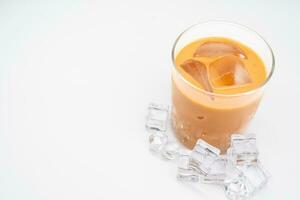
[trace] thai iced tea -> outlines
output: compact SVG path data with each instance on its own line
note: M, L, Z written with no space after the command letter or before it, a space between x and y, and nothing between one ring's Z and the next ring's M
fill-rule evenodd
M221 149L223 153L228 148L230 134L243 131L247 124L251 119L255 113L261 97L262 93L258 92L248 95L244 95L258 87L266 81L267 75L266 69L262 60L256 52L246 45L232 39L220 37L206 37L190 43L183 47L178 53L174 59L176 67L173 71L172 79L173 83L172 90L173 110L172 114L173 128L178 139L188 148L192 148L198 139L201 138L213 145Z

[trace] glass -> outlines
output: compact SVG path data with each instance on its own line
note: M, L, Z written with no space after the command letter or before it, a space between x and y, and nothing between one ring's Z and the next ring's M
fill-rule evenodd
M200 138L212 145L220 148L224 154L230 143L230 138L231 134L244 131L249 121L253 118L262 96L264 88L269 81L274 70L275 61L272 50L268 43L256 32L244 26L235 23L220 21L210 21L193 25L180 34L176 40L172 52L172 58L174 66L172 70L172 100L173 104L172 115L172 125L176 136L182 144L192 150L197 140ZM182 48L194 41L209 37L223 37L235 40L246 45L259 55L265 66L267 74L266 80L259 86L249 91L235 94L219 94L210 92L194 86L178 71L175 62L176 57Z

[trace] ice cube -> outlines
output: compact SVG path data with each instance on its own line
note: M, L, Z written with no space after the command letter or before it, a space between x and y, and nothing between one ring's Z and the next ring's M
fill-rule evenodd
M225 155L221 155L216 159L212 165L210 172L205 176L204 175L200 176L201 182L205 183L222 184L223 184L224 181L226 176L226 167L227 159Z
M167 126L169 111L169 107L166 105L160 104L150 103L148 109L148 114L146 124L146 128L150 131L165 131L167 130Z
M190 158L190 166L199 173L203 175L207 175L209 173L214 162L218 157L220 153L220 150L217 148L205 142L204 140L200 139L199 139L193 149Z
M181 65L182 69L187 73L194 79L199 83L201 84L204 90L211 92L213 91L210 82L209 82L207 69L204 63L201 62L196 60L190 59L188 60L187 60L182 64Z
M252 80L248 71L245 67L242 61L237 57L232 55L228 55L214 61L209 65L209 76L213 86L217 88L222 88L245 85L246 84L251 83Z
M212 57L228 55L233 55L238 56L242 58L247 58L246 54L238 47L228 43L218 42L206 42L201 45L198 48L194 54L194 57Z
M246 199L252 196L254 193L259 191L267 182L269 178L269 174L262 166L259 162L255 164L249 165L243 165L235 166L233 162L228 161L226 168L226 177L224 181L225 190L226 196L230 199Z
M188 150L182 150L179 152L178 163L177 180L185 182L197 182L199 181L199 177L198 173L191 168L189 164L189 161L191 152Z
M251 184L251 188L248 190L251 190L252 193L259 191L267 182L270 176L268 172L264 169L260 162L255 163L257 164L237 166L239 167L237 168L241 171Z
M229 199L234 200L240 200L247 199L251 194L251 188L252 188L251 184L241 171L231 162L229 161L226 166L226 177L224 181L224 184L225 194Z
M178 142L168 142L164 147L161 152L162 157L168 160L173 160L177 158L179 154L180 148L180 144L179 146Z
M253 134L232 134L231 137L231 145L227 152L228 157L237 165L244 165L256 163L258 158L258 152L256 144L256 136Z
M152 133L149 137L149 149L154 152L156 153L160 153L162 149L163 149L166 144L168 140L168 138L166 134L162 132L157 131L157 132Z

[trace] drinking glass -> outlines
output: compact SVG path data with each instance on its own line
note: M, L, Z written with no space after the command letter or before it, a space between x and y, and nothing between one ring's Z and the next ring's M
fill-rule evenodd
M249 121L253 118L263 94L264 89L272 76L274 70L275 62L273 52L269 44L258 33L247 27L236 23L220 21L208 21L210 22L199 23L188 28L180 34L176 40L172 50L172 59L173 63L172 76L172 100L173 104L172 115L172 125L176 136L182 144L191 149L200 137L207 142L221 149L223 154L228 148L231 134L236 133L240 133L244 131ZM194 41L208 37L223 37L235 40L246 45L258 54L264 63L267 73L267 77L263 83L257 87L249 91L235 94L223 94L211 93L203 89L197 87L190 83L179 71L175 63L175 59L182 48Z

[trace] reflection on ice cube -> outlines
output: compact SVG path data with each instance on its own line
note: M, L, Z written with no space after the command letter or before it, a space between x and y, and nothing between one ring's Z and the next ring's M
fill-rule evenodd
M251 83L252 80L248 71L245 67L243 63L239 58L235 56L229 55L230 56L225 56L213 62L209 65L209 76L212 83L214 87L219 88L234 87L246 84Z

